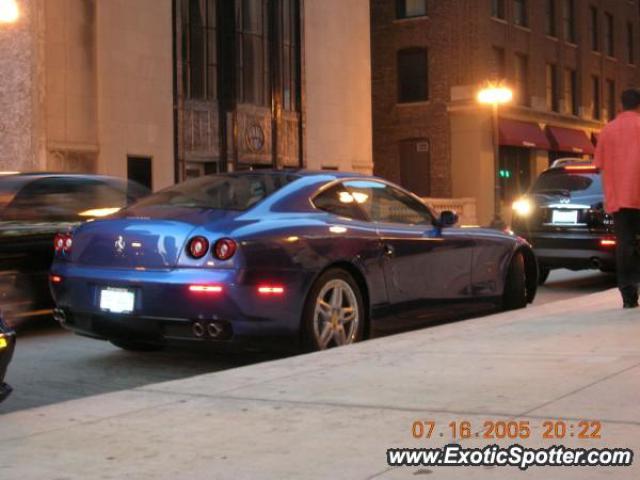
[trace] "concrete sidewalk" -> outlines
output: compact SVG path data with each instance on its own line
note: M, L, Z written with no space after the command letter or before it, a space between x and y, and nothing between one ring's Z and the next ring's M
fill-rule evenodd
M560 445L580 447L625 447L640 451L640 310L622 311L615 290L574 299L374 340L354 346L119 392L0 416L0 479L231 479L383 479L416 478L450 479L537 478L543 479L640 478L639 460L630 468L533 468L523 473L513 468L387 467L386 450L391 447L440 447L451 441L448 422L468 420L478 432L486 420L529 420L534 428L530 439L513 442L529 447ZM601 440L580 440L568 434L565 440L542 440L542 421L560 418L575 426L580 418L602 421ZM410 429L415 420L436 420L436 432L431 440L414 440ZM475 438L462 445L484 446L495 442Z

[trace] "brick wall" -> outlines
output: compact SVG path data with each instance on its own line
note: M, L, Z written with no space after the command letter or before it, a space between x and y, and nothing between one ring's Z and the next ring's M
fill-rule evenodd
M474 91L485 81L495 77L494 47L503 48L505 53L505 72L507 82L513 86L515 73L515 54L525 54L528 58L528 107L513 106L503 110L504 116L513 116L543 123L555 123L588 129L598 129L604 123L591 120L591 75L600 75L602 88L601 95L603 110L606 106L605 79L610 78L616 81L616 97L623 89L640 83L638 68L626 64L626 22L634 22L636 53L636 64L640 64L640 25L638 0L613 0L575 1L577 45L571 45L564 41L562 33L562 1L556 1L556 40L545 35L546 18L543 0L529 0L529 28L521 28L513 24L513 1L506 0L506 21L491 19L491 0L466 0L428 1L428 17L399 20L395 19L395 0L371 0L372 56L373 141L375 173L394 181L400 181L398 141L414 138L428 138L431 144L431 195L447 197L452 193L450 113L451 106L476 109L473 98ZM408 47L427 47L429 54L429 101L413 104L397 104L397 50ZM559 93L563 92L561 71L565 68L575 68L578 73L578 91L581 109L579 117L546 111L546 63L556 63L560 74ZM591 51L589 4L599 7L601 45L604 32L604 12L611 12L615 19L616 60ZM452 103L451 89L464 93Z

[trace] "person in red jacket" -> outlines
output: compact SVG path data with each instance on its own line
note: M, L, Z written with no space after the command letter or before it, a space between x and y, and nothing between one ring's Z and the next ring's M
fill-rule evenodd
M614 217L614 226L617 239L616 249L617 279L623 302L624 308L638 308L638 284L640 280L640 255L637 248L637 237L640 233L640 90L631 89L623 92L621 99L624 111L611 122L606 125L599 136L595 159L596 165L601 170L605 199L605 209Z

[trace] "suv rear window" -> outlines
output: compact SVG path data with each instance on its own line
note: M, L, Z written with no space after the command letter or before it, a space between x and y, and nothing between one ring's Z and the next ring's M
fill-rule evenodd
M286 185L299 178L298 176L275 173L237 173L239 174L214 175L197 178L168 188L150 196L137 203L134 207L169 206L243 211L248 209Z
M582 173L570 172L561 169L545 171L536 181L531 190L532 193L550 194L581 195L595 195L602 194L601 178L598 173Z

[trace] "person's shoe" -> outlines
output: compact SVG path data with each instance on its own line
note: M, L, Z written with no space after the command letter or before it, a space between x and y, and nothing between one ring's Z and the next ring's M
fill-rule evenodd
M637 308L639 305L637 300L635 301L624 301L623 306L624 309L630 309Z

